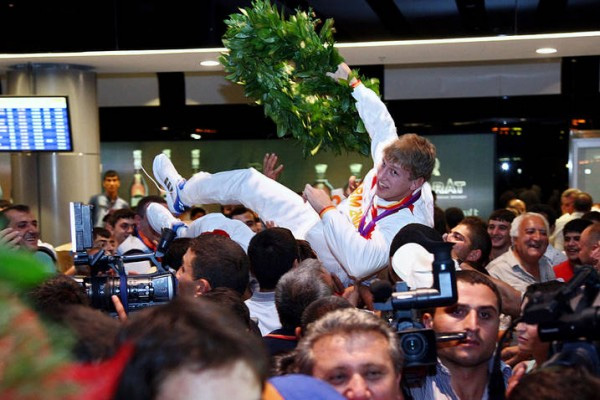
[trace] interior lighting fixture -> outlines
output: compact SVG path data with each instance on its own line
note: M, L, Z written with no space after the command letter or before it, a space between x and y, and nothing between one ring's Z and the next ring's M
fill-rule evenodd
M544 48L540 48L536 49L536 53L539 54L553 54L557 52L557 50L556 48L548 47L542 47Z
M213 60L205 60L201 62L200 63L201 66L210 67L217 66L221 64L217 61Z

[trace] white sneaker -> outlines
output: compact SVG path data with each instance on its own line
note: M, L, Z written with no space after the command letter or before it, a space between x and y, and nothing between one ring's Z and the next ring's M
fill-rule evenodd
M185 211L185 204L180 199L179 192L184 186L186 181L178 173L168 157L164 154L161 153L155 157L153 164L153 173L156 179L166 192L167 194L166 198L169 209L177 216Z
M150 203L146 210L146 215L149 223L153 230L158 233L161 234L163 228L168 228L174 230L177 237L182 237L188 227L180 220L172 215L164 206L157 203Z

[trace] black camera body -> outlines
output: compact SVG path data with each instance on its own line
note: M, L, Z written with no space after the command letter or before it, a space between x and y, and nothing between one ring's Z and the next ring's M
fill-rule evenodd
M92 272L92 277L75 276L74 278L84 289L93 307L104 311L115 312L112 295L118 296L127 312L134 311L168 302L176 295L177 287L177 280L173 274L163 268L157 257L162 257L175 235L173 231L165 228L155 253L115 256L108 255L101 251L91 256L88 251L93 245L93 233L91 205L70 202L72 248L75 265L90 265ZM126 275L124 266L127 262L149 261L157 267L157 273L153 274L133 275ZM102 273L111 270L116 271L116 276L95 276L98 272Z
M375 301L375 309L393 313L390 324L397 333L401 347L404 353L404 369L430 367L437 364L437 342L441 340L432 329L426 329L417 318L417 310L425 309L453 304L457 301L457 294L454 261L451 257L450 250L454 244L445 242L435 242L428 245L434 255L434 260L432 264L433 284L431 288L420 288L413 290L409 290L405 282L397 282L393 289L388 282L378 281L373 283L371 287ZM450 334L443 337L443 340L462 339L465 333Z
M522 321L531 324L538 324L538 334L541 340L553 342L552 350L553 355L543 366L561 365L572 366L576 365L584 366L593 374L600 375L600 363L599 348L592 342L600 340L600 275L594 268L585 266L577 269L572 279L557 292L550 296L535 295L524 311Z

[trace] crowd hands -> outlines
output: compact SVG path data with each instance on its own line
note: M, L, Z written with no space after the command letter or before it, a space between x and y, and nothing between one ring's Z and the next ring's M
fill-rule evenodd
M544 367L551 354L551 345L539 339L537 326L521 322L513 326L538 293L555 294L584 264L595 268L600 257L600 213L592 211L592 197L573 188L560 196L562 215L557 219L551 207L519 200L516 195L486 219L465 215L457 208L442 209L428 202L428 174L395 156L393 146L419 148L433 168L431 145L416 135L404 135L374 158L376 167L362 183L352 176L348 183L352 198L336 207L327 193L308 184L299 195L276 182L283 170L276 154L265 154L262 174L250 169L224 175L200 173L185 181L168 161L158 156L153 166L156 178L172 189L166 196L147 196L135 208L107 209L95 229L90 256L98 252L118 257L155 251L163 228L170 228L177 234L160 263L177 278L177 294L173 299L130 313L117 290L110 298L111 305L102 310L90 307L94 296L69 275L86 275L100 279L116 275L115 270L76 265L63 269L19 298L10 289L0 284L0 300L8 311L0 323L3 365L36 372L15 380L9 367L0 369L0 397L83 399L337 399L520 399L597 398L600 387L599 373L579 366ZM416 320L437 334L461 333L459 338L437 344L437 363L426 371L408 371L403 368L405 355L396 331L376 308L369 286L377 279L392 284L403 280L411 289L432 287L432 247L442 241L453 243L450 253L456 269L457 303L413 311ZM0 231L0 243L6 252L19 248L35 255L50 269L57 257L51 246L41 241L35 217L29 207L8 205L0 214L4 229ZM124 264L127 276L156 273L156 266L148 261ZM193 205L224 198L222 213L208 213ZM104 185L108 205L117 205L114 174L111 183ZM380 105L370 98L361 98L360 82L352 80L358 102L374 102L361 112ZM362 201L362 218L352 218L351 200ZM395 212L379 219L378 201ZM56 329L73 340L52 342ZM392 235L383 223L396 218ZM347 81L348 71L342 68L335 76ZM511 339L499 346L502 332ZM420 211L430 206L432 219ZM369 131L382 127L365 122ZM177 218L182 211L190 211L187 218ZM249 195L245 183L256 191Z

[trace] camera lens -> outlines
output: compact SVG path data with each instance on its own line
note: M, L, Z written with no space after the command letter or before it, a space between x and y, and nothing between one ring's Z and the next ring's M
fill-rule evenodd
M407 333L402 336L401 341L401 347L404 353L406 359L414 360L421 359L427 353L428 345L426 338L422 334L418 333Z

